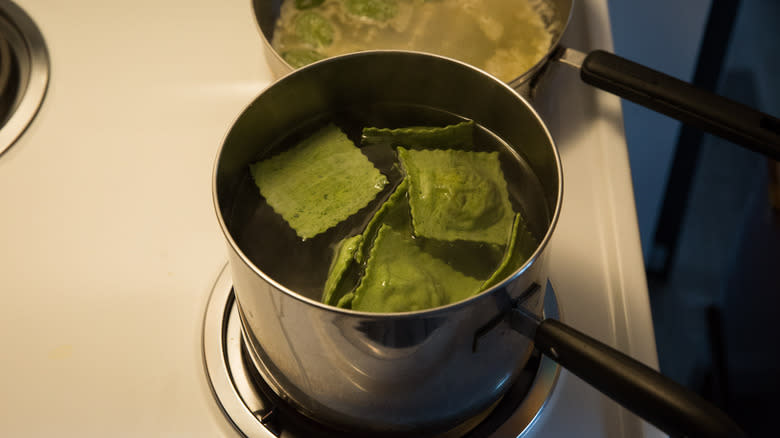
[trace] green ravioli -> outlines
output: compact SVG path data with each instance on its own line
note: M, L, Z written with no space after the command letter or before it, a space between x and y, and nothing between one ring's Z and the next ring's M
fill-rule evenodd
M355 285L354 277L347 274L351 269L354 275L365 261L380 227L385 223L395 226L399 229L405 228L410 229L408 202L406 200L407 187L406 180L402 180L387 200L377 211L366 226L362 234L343 239L336 247L325 285L322 298L323 303L345 308L349 308L354 296L351 292Z
M336 304L336 307L351 309L353 298L354 300L354 292L351 291L343 295Z
M300 10L313 8L318 6L322 4L325 0L295 0L295 7Z
M409 214L409 205L406 197L408 189L408 182L404 178L389 198L377 211L366 226L362 234L363 238L354 254L357 261L363 263L368 256L368 252L376 237L379 228L384 224L393 226L397 229L410 229Z
M366 264L365 273L359 286L355 289L351 304L353 310L372 312L401 312L422 310L460 301L479 292L482 281L461 274L440 260L421 250L407 231L396 230L387 225L383 225L378 232Z
M395 16L398 12L398 6L395 0L344 0L344 3L348 12L355 15L379 21L385 21Z
M341 222L367 205L387 185L387 180L337 126L329 124L290 149L263 161L250 165L250 170L256 184L270 206L285 219L301 238L306 239L316 236Z
M423 237L448 241L461 240L473 241L504 245L507 241L514 217L497 152L477 152L454 150L410 150L398 147L399 158L409 180L409 198L414 234Z
M318 13L311 11L305 11L298 14L295 18L294 22L295 30L295 34L307 43L315 47L323 47L328 46L333 43L334 31L332 25L328 20Z
M417 126L391 129L387 128L365 127L362 131L361 145L364 147L379 144L386 144L390 146L402 146L408 149L426 149L430 148L443 149L462 149L467 150L473 147L474 122L470 120L456 124L442 127L434 126Z
M538 246L538 242L526 227L525 222L521 215L517 213L513 224L511 237L505 250L504 255L498 267L495 271L483 284L481 289L485 290L497 284L510 275L529 259Z
M355 262L355 254L362 240L362 235L356 235L342 240L335 249L333 259L330 266L322 297L322 302L326 304L335 305L349 290L351 285L342 281L346 272Z
M325 58L325 56L314 50L302 48L298 48L282 52L282 58L294 68L298 68Z

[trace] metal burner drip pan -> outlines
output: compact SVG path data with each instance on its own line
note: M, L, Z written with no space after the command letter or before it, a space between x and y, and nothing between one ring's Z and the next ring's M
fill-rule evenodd
M225 266L214 285L206 310L203 331L203 352L206 371L214 394L223 412L242 435L249 438L271 438L283 436L289 438L344 437L344 433L331 431L301 415L273 396L273 392L266 386L253 366L243 343L239 316L235 305L229 269ZM490 438L505 437L511 434L518 437L526 436L551 394L561 369L554 361L535 353L509 391L485 420L467 434L465 438ZM544 305L544 316L558 318L559 310L554 292L549 286Z
M49 77L49 57L43 36L35 23L25 11L11 1L2 1L0 5L0 156L13 145L29 125L39 110L47 90Z

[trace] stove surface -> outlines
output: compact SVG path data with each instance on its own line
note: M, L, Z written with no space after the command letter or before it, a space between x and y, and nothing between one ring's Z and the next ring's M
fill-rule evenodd
M0 368L1 408L0 436L143 436L240 437L223 414L209 387L201 351L201 329L210 291L226 260L226 251L211 203L211 173L217 149L233 120L273 78L265 63L249 0L141 0L129 2L24 0L17 2L41 29L52 65L47 93L37 116L16 143L0 157L0 294L0 342L5 352ZM564 321L655 367L657 362L619 100L580 83L575 72L553 66L535 100L561 149L565 183L564 207L550 251L551 274ZM562 371L544 410L526 436L639 437L661 434L567 372ZM581 0L563 42L577 49L611 48L606 0Z

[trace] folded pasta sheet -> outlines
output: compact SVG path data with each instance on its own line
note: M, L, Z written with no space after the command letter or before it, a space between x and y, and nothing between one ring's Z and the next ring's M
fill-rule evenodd
M347 274L350 269L360 269L366 259L380 228L383 224L389 224L401 229L410 229L408 214L409 207L406 201L407 186L405 178L396 188L390 196L374 214L361 234L343 239L335 248L333 257L324 288L322 298L323 303L349 308L351 304L352 290L356 285Z
M391 226L383 225L378 232L366 264L365 273L351 300L351 309L372 312L400 312L420 310L444 305L462 300L479 292L482 281L467 276L457 271L444 262L423 251L418 245L407 230L396 230Z
M350 285L345 283L345 274L351 266L355 264L355 254L362 240L362 235L357 235L343 239L336 247L323 291L322 302L326 304L337 305L338 301L345 295L350 292Z
M256 184L270 206L285 219L301 238L311 238L331 228L369 204L384 187L388 181L347 137L337 126L329 124L290 149L270 158L251 165L250 170Z
M475 241L503 245L507 242L514 218L506 183L502 173L497 152L477 152L454 150L410 150L398 147L399 158L409 180L409 200L414 234L418 236L449 241L460 240Z
M402 146L408 149L424 149L428 148L447 149L462 149L467 150L473 148L474 128L474 122L469 120L457 124L444 126L418 126L398 128L385 128L367 127L363 128L361 143L364 147L376 145Z
M344 4L348 12L359 17L377 21L386 21L398 14L398 5L395 0L345 0Z
M409 216L409 208L408 201L406 197L408 190L408 183L407 179L403 179L389 198L377 211L368 223L362 234L363 238L355 254L356 261L363 263L368 255L368 252L375 239L379 229L384 224L390 225L400 229L410 229Z
M528 229L522 216L518 213L515 217L512 229L512 233L502 259L499 265L491 276L482 285L483 290L487 289L497 284L510 275L526 261L530 258L538 245L538 241L531 233Z

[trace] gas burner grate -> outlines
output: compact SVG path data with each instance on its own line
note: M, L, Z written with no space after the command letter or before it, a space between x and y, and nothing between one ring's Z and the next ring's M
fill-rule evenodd
M350 438L355 435L331 429L299 413L276 396L263 380L253 365L242 339L239 315L235 305L229 269L224 267L213 287L206 311L203 330L203 351L206 370L213 392L222 410L241 434L249 438L272 438L276 437L295 438ZM462 438L487 438L506 436L509 431L516 436L524 436L530 431L534 421L551 394L561 368L548 358L534 353L509 391L485 420ZM545 315L558 317L557 303L551 287L545 298Z

